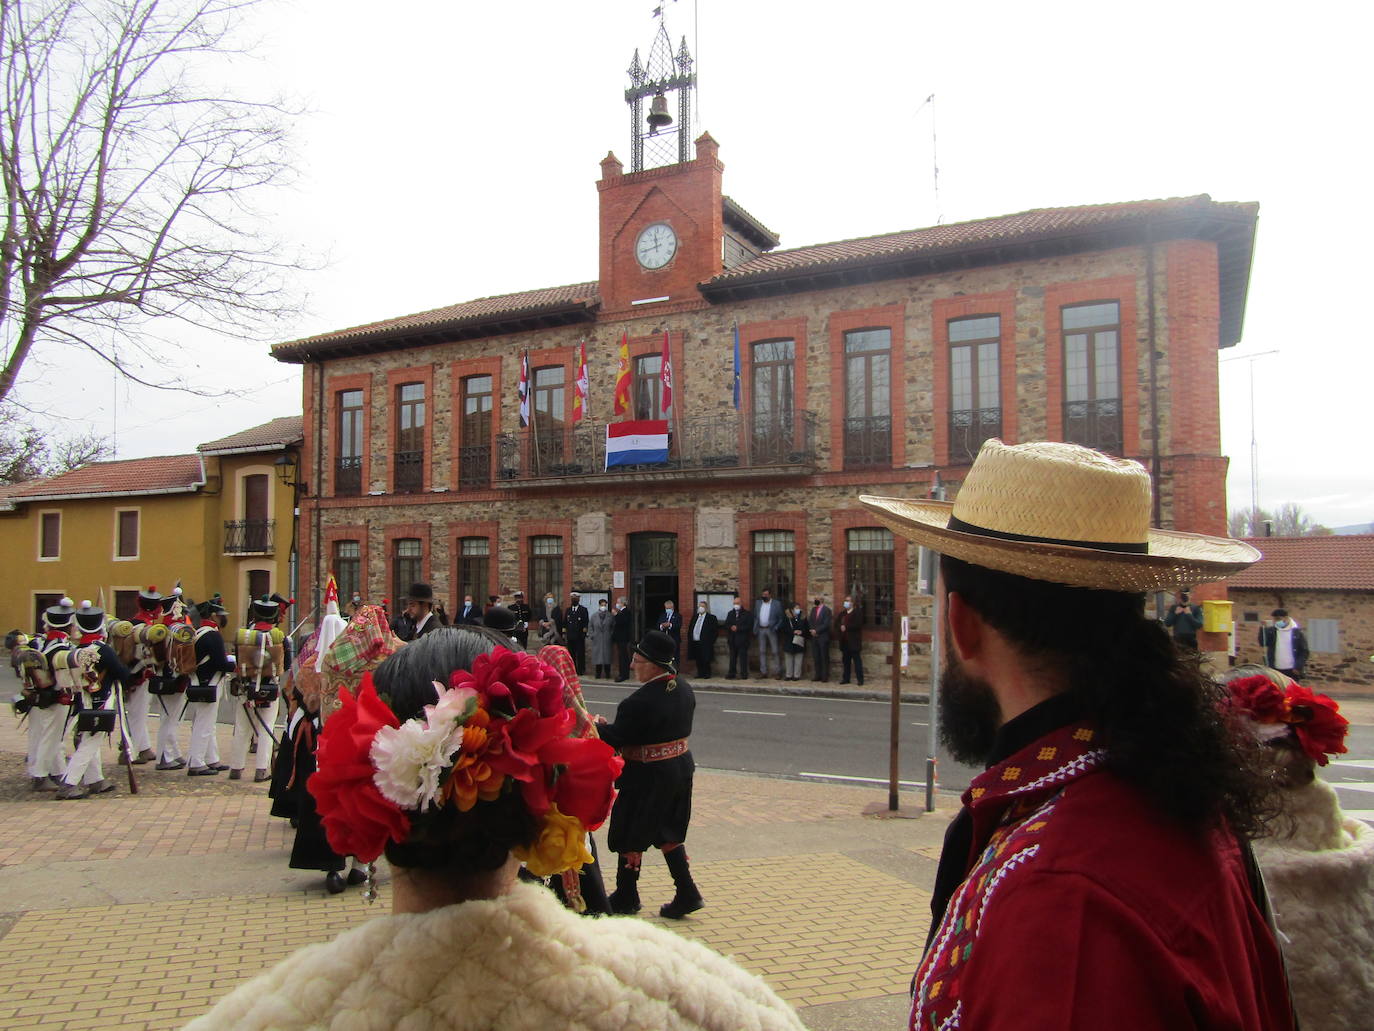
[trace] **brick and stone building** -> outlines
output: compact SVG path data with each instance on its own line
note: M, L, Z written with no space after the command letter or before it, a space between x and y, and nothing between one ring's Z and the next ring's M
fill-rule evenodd
M775 233L725 192L718 144L702 133L691 158L628 173L613 153L601 161L599 236L585 243L595 280L475 300L279 344L274 357L304 366L305 447L299 545L303 588L334 572L373 600L401 597L411 580L428 580L446 601L523 589L533 605L547 592L626 595L642 624L671 596L687 612L699 596L721 608L736 591L753 600L765 585L787 600L856 596L882 649L893 613L925 614L914 549L876 524L855 499L861 492L916 496L957 487L982 440L1071 439L1141 460L1155 477L1159 526L1225 534L1225 459L1220 452L1216 350L1238 342L1244 311L1258 206L1196 197L1049 209L786 250ZM634 418L667 418L673 438L667 463L605 469L606 423ZM632 383L629 413L612 414L621 340L627 345ZM581 348L586 347L590 415L572 421ZM516 390L528 357L531 424L521 425ZM662 412L664 336L672 375L672 406Z
M1287 609L1303 628L1311 648L1304 683L1324 691L1374 690L1374 534L1309 537L1257 538L1248 541L1263 553L1261 561L1229 580L1227 586L1237 626L1238 661L1264 663L1264 654L1258 643L1260 625L1277 608Z

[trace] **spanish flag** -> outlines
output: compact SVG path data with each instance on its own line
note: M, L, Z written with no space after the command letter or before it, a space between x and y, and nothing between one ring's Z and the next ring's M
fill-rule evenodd
M614 392L614 414L619 415L627 414L631 407L631 371L627 333L623 333L619 349L619 361Z

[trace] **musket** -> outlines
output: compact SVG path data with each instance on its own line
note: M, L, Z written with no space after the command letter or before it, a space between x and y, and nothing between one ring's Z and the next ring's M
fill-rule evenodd
M127 714L125 707L124 686L122 682L117 682L114 688L115 692L116 707L120 724L121 740L121 746L124 756L130 795L138 794L138 786L134 769L133 757L130 741L130 731Z

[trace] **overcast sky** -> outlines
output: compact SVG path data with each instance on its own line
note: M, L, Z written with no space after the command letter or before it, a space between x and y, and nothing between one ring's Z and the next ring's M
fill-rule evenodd
M1262 506L1296 501L1329 526L1374 521L1374 460L1364 445L1374 368L1369 329L1355 317L1367 286L1369 89L1366 48L1373 19L1366 4L972 2L665 0L669 31L694 49L700 81L697 123L720 142L726 191L792 247L1045 207L1209 193L1215 200L1260 202L1261 214L1242 344L1221 353L1223 451L1230 456L1229 505L1250 504L1251 361L1227 359L1277 350L1252 362ZM455 0L270 0L249 26L259 42L225 77L246 91L286 91L308 108L293 126L298 183L267 199L278 235L317 254L323 267L300 275L308 314L277 334L282 341L482 296L596 278L598 161L610 150L629 162L625 70L637 46L645 56L655 32L652 0L547 0L494 4ZM265 345L202 337L189 350L194 379L250 393L221 403L115 385L109 373L82 364L44 372L24 387L77 427L117 432L119 457L185 452L197 443L300 410L299 368L272 362ZM939 193L932 186L932 125L938 143Z

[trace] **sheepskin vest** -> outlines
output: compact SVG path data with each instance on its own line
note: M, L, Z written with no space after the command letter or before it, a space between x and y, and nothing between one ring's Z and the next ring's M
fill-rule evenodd
M576 1028L580 1031L620 1031L624 1029L805 1030L798 1017L763 981L708 948L636 918L586 919L568 911L543 887L517 883L508 895L494 900L471 901L423 913L386 916L369 921L329 942L301 949L268 972L238 987L205 1015L188 1024L188 1031L328 1028L332 1031L428 1031L440 1029L527 1031Z

